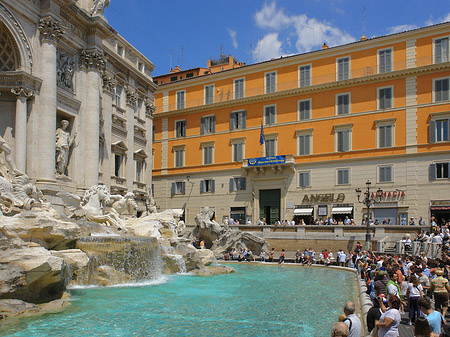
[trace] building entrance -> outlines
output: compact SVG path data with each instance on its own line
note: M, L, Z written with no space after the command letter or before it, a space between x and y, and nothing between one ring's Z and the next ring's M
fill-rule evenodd
M280 213L281 189L273 189L269 190L259 190L259 202L260 216L261 220L265 218L266 223L271 225L275 224L276 221L281 220Z

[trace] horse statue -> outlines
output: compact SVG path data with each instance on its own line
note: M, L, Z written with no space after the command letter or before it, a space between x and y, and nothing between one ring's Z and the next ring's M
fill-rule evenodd
M64 210L67 216L71 218L82 218L84 217L89 221L116 227L120 230L124 229L121 220L116 212L111 212L105 213L103 208L111 203L111 195L105 185L94 185L88 190L87 190L82 198L76 195L66 192L60 192L57 194L64 202Z

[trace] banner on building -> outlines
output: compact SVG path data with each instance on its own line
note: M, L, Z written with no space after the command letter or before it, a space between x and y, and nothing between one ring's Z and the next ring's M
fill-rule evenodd
M266 157L252 158L248 159L248 166L258 166L269 165L282 164L286 163L286 158L285 154L280 156L270 156Z

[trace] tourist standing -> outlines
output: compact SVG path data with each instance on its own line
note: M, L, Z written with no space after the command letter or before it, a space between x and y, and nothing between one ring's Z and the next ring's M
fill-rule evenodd
M379 321L375 323L375 326L378 327L378 337L385 337L383 336L395 337L399 336L398 327L401 321L401 315L399 310L400 306L400 299L394 295L390 295L388 298L388 308L386 308L381 297L377 297L380 307L383 313L380 317Z
M354 302L348 301L345 304L343 309L346 316L344 322L347 326L349 329L349 337L361 337L362 335L362 327L360 319L355 315L355 306Z
M269 253L269 262L273 262L274 255L275 251L273 247Z
M433 294L435 302L435 310L439 311L445 318L445 314L446 315L448 307L450 287L449 286L448 280L443 277L443 273L444 273L442 269L437 269L435 273L436 273L437 277L431 280L430 291Z
M409 281L407 291L407 297L409 300L409 324L412 325L416 319L416 314L418 318L421 314L418 304L419 299L423 296L423 289L421 284L416 276L412 274L409 278Z
M442 322L446 322L445 321L441 313L432 309L431 304L431 303L427 298L423 297L419 299L418 304L421 310L424 314L424 316L428 321L433 332L438 335L442 332L441 331ZM416 327L418 323L418 319L416 322Z

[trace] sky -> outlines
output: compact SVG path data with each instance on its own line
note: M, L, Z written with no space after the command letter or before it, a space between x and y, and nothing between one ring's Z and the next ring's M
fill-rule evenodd
M110 6L106 9L104 14L111 26L134 46L154 64L153 76L169 73L170 69L179 66L182 70L199 67L206 67L207 60L218 58L221 54L230 55L242 62L251 64L275 58L307 52L320 49L324 42L331 47L357 41L364 34L370 38L422 27L443 22L450 21L450 0L272 0L267 1L257 0L223 1L213 0L164 0L111 0Z

